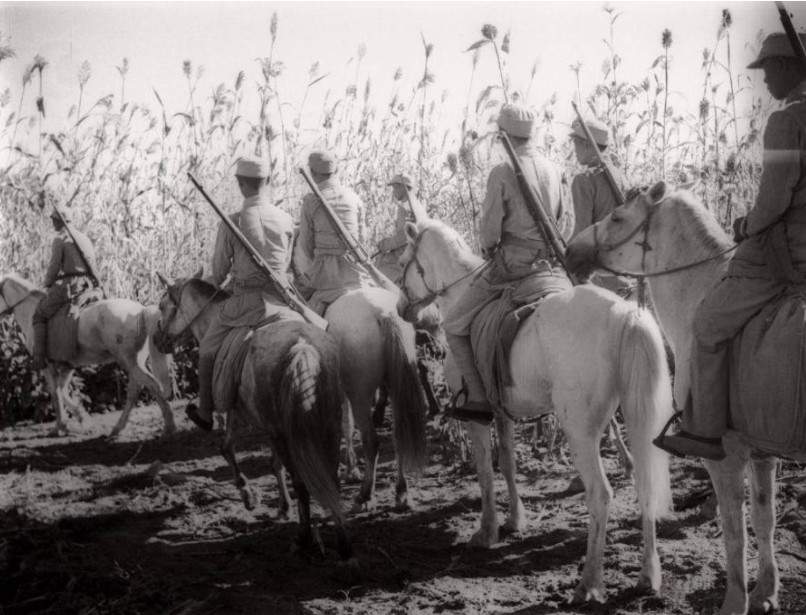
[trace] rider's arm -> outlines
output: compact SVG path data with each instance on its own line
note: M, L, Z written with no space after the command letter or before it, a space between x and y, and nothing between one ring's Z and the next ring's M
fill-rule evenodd
M317 203L315 196L309 194L304 197L301 205L299 231L297 241L300 248L309 261L313 261L314 257L314 226L313 218L314 208Z
M571 189L575 219L574 231L572 236L575 236L594 223L594 199L595 193L593 183L590 174L584 172L575 176L571 185Z
M802 135L800 128L787 111L777 111L770 115L764 134L764 148L762 172L756 203L747 216L746 231L749 236L758 233L777 221L789 207L792 201L794 189L801 176L800 152Z
M44 281L44 286L49 287L56 281L57 277L61 270L63 254L63 249L64 243L61 237L56 236L52 242L51 257L46 273Z
M221 286L229 273L232 265L232 259L234 254L231 233L222 221L218 229L212 262L210 282L217 286ZM238 223L237 219L233 220L237 226Z

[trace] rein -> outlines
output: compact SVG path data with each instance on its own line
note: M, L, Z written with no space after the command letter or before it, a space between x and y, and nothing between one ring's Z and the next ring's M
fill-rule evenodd
M6 301L4 294L4 287L6 280L4 280L0 285L0 296L7 305L6 309L0 312L0 317L3 317L12 313L14 309L23 303L29 298L33 291L29 291L25 293L23 297L15 303L9 305Z
M428 305L436 299L444 294L453 287L490 265L488 261L483 261L482 263L453 281L444 285L438 289L434 289L430 287L425 277L425 270L418 256L417 251L423 237L429 229L426 229L421 232L412 246L412 257L405 265L403 271L403 284L402 291L409 305L409 310L419 309ZM409 268L413 263L428 293L427 295L421 298L412 298L409 293L406 283L406 276Z
M649 240L651 222L657 207L653 207L649 211L642 222L637 225L628 235L618 242L611 244L606 244L600 241L598 230L598 224L593 227L595 253L613 251L623 246L643 231L643 239L634 243L642 248L641 264L642 272L636 272L617 270L598 263L598 267L612 274L625 277L634 278L642 282L644 278L665 276L695 268L712 261L716 260L738 248L738 243L716 254L691 263L654 272L645 272L647 253L653 250Z

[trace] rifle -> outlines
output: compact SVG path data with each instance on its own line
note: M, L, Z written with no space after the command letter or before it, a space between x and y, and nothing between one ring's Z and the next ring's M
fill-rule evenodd
M782 2L776 0L776 4L781 22L795 54L799 60L802 67L806 69L806 51L800 38L795 29L790 16Z
M554 222L541 207L533 186L529 183L525 176L521 165L508 134L501 129L499 136L508 155L526 204L541 233L560 264L573 281L573 278L568 270L565 259L565 253L566 245Z
M617 201L619 206L626 202L625 198L615 179L609 164L605 161L598 146L593 137L587 125L583 119L575 101L571 102L573 108L589 142L594 150L598 163L602 169L606 178Z
M262 256L222 210L213 201L192 174L188 172L189 179L209 204L249 255L256 266L267 276L282 300L293 310L299 313L309 323L326 330L328 324L326 320L321 317L308 307L299 295L295 288L287 281L281 281L271 269Z
M55 202L52 205L53 209L74 245L87 271L88 276L97 287L101 288L104 295L107 295L101 286L100 281L93 269L88 259L84 253L78 241L76 241L75 236L70 226L62 214Z
M299 172L304 178L312 192L319 200L329 219L344 243L357 260L367 271L378 285L387 290L395 294L399 293L399 288L372 263L368 255L361 245L353 238L327 202L319 189L308 173L304 168L299 168Z

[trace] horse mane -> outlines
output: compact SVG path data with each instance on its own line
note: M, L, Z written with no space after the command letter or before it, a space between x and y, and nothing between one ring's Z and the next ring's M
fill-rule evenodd
M189 288L202 297L206 301L212 301L217 303L226 299L230 296L229 292L224 290L220 290L214 285L200 278L188 278L181 287L178 284L177 288Z
M677 211L683 210L686 215L679 216L682 227L682 232L696 243L702 245L711 252L724 251L732 245L732 241L713 215L694 194L687 190L677 190L670 195L675 198Z
M452 260L465 260L469 257L474 259L478 259L462 236L454 229L442 221L428 217L417 226L421 237L427 230L432 230L436 232L445 239L445 245L448 249L448 257Z

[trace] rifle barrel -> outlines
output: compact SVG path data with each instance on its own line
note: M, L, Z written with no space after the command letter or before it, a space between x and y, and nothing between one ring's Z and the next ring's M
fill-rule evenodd
M601 152L581 114L575 101L572 100L571 103L573 108L590 144L594 149L598 164L600 165L619 205L624 204L626 201L622 192L616 181L612 171L609 165L604 159Z
M782 1L775 1L783 27L797 58L800 60L802 67L806 68L806 51L800 38L795 29L790 16Z

